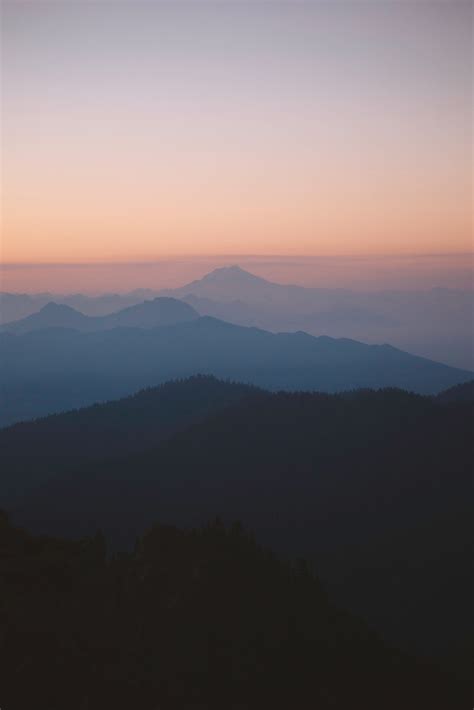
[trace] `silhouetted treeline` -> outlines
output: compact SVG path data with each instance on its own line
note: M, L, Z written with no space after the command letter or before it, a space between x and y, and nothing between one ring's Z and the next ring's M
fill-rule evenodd
M363 708L369 710L412 708L461 708L468 697L451 679L429 666L389 649L358 619L337 609L328 599L320 583L303 560L295 564L280 563L237 524L227 529L218 521L201 529L185 532L168 526L156 526L138 541L133 552L107 559L102 535L74 542L55 538L35 537L10 525L5 515L0 515L0 705L7 710L131 710L156 710L298 708Z

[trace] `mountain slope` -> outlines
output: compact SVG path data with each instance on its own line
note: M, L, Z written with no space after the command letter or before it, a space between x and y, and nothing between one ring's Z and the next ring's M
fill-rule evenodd
M102 536L73 542L55 538L34 537L13 527L2 517L0 521L0 575L2 595L2 634L0 638L0 671L2 678L2 702L13 710L36 707L50 710L117 709L164 710L242 708L249 710L317 707L321 710L363 707L367 710L399 710L409 696L411 705L441 710L462 706L463 690L435 668L391 650L358 619L340 610L325 594L317 578L303 563L290 565L277 561L237 524L226 530L219 522L191 532L156 524L129 554L107 560Z
M393 390L340 396L302 393L260 394L200 420L151 449L139 454L81 465L72 457L55 470L55 477L17 503L15 515L21 523L43 531L73 535L92 534L99 526L119 545L129 542L157 518L169 524L198 525L219 513L227 520L240 519L257 533L259 539L283 554L302 555L315 561L323 581L342 604L360 614L394 644L442 658L463 649L470 615L470 483L473 455L471 432L472 407L466 403L443 405L431 399ZM21 483L21 472L15 472L18 487Z
M4 292L0 291L0 325L17 320L22 319L36 312L53 299L52 295L48 293L43 293L29 294Z
M214 299L223 302L230 302L238 299L253 303L258 302L273 302L277 305L284 297L283 293L288 297L289 293L303 301L307 298L311 290L298 286L277 284L252 274L236 265L218 268L203 277L181 287L164 290L161 293L181 298L191 293L200 298Z
M0 331L21 334L46 328L59 327L71 328L81 330L87 330L90 326L90 318L78 311L66 305L53 302L49 302L38 311L22 319L1 325Z
M153 328L162 325L167 325L192 320L198 317L196 311L188 304L173 298L160 297L131 306L114 313L102 316L87 316L67 305L50 302L39 311L30 315L23 319L2 325L0 330L4 332L23 334L42 329L59 327L76 329L85 332L91 332L121 327Z
M9 333L0 334L1 363L0 372L0 390L3 405L1 423L5 425L16 421L126 395L142 387L154 385L167 380L202 373L249 383L269 389L338 391L356 388L393 386L424 393L434 393L472 378L472 373L413 356L386 345L372 346L346 339L316 338L303 333L271 333L257 329L240 327L204 316L188 322L152 329L119 328L92 333L61 329L42 330L19 336Z
M453 402L474 402L474 379L468 381L452 387L438 394L438 399L444 403Z
M108 315L133 305L137 305L148 299L152 299L160 295L155 291L148 289L135 289L137 290L125 293L105 293L97 295L88 295L79 293L73 294L44 293L28 294L0 292L0 325L10 323L26 317L35 313L50 302L66 305L80 311L83 315L96 316Z
M155 388L149 388L123 399L19 424L0 430L0 447L3 475L0 481L0 507L10 507L15 499L24 496L28 490L53 477L73 460L78 464L109 457L115 457L142 451L157 445L161 441L213 412L224 409L246 397L256 397L264 395L254 388L244 385L220 381L212 377L196 376L186 380L170 382Z
M91 296L80 294L63 295L39 294L32 295L0 293L0 323L16 320L34 312L52 300L68 305L85 314L97 316L109 314L156 296L174 297L186 301L201 315L207 315L240 325L257 327L274 332L301 330L317 336L346 337L372 344L387 342L403 350L457 367L474 369L474 353L472 345L472 314L474 306L474 291L438 288L428 290L363 292L337 288L320 288L274 283L254 275L236 265L215 270L202 278L175 289L139 289L128 293Z
M274 283L256 276L236 266L218 269L180 288L163 291L163 295L174 296L186 300L202 315L208 315L241 325L254 326L275 332L302 330L314 335L327 335L333 337L347 337L370 343L388 342L410 352L455 366L474 368L474 359L471 334L474 303L474 291L435 288L430 290L362 292L333 288L320 288Z

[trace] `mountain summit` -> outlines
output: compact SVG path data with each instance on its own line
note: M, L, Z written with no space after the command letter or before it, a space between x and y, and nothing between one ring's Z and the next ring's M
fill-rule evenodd
M284 286L270 282L243 269L237 265L232 265L215 269L201 278L176 289L171 289L160 292L160 294L181 298L193 295L200 298L213 299L223 302L230 302L236 300L267 301L271 298L278 297L279 290L289 288Z
M89 321L93 320L79 311L67 305L50 301L37 312L17 321L3 325L0 330L20 334L29 332L33 330L38 330L46 328L71 328L81 330L87 330Z
M151 328L194 320L198 315L194 309L188 304L173 298L158 297L104 316L87 316L71 307L66 305L53 302L48 303L39 311L23 319L3 325L0 330L12 333L22 334L47 328L69 328L86 332L106 330L119 327Z
M270 282L247 271L236 265L232 265L230 266L217 268L204 276L200 281L205 283L214 282L221 282L238 281L242 283L246 283L250 282L252 283L269 284Z

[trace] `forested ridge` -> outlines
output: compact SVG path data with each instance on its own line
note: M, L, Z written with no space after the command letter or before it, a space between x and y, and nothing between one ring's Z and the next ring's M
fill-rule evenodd
M90 538L100 529L105 536L110 558L103 557L103 571L136 564L135 542L154 524L182 529L175 539L193 541L197 531L218 515L227 526L239 519L256 540L273 551L275 568L302 557L317 571L320 586L336 608L343 609L400 656L415 659L420 668L435 667L442 678L453 678L451 708L457 693L467 695L471 653L471 499L473 405L462 389L445 397L425 397L395 389L353 391L339 394L270 392L201 375L145 390L125 399L17 425L0 431L3 468L0 503L9 513L14 524L35 534L54 536L53 549L78 550L78 538ZM252 707L254 695L235 707ZM36 549L43 548L25 533L21 534ZM188 699L175 707L192 707ZM257 597L260 580L254 586Z

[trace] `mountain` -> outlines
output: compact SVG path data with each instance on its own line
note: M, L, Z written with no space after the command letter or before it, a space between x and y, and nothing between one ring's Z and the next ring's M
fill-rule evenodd
M429 290L360 292L337 288L320 288L274 283L254 275L235 265L217 269L201 278L176 289L142 289L120 294L107 293L96 296L77 294L64 295L38 294L33 295L0 293L0 323L14 321L36 312L50 301L67 305L87 315L100 317L158 296L177 298L191 305L200 315L218 318L238 325L256 327L273 332L304 331L316 336L323 335L336 338L345 337L373 344L388 342L400 349L462 369L474 369L474 352L472 338L472 315L474 307L474 291L439 288Z
M21 319L36 312L53 299L50 293L46 293L26 294L18 293L0 292L0 325L12 321Z
M470 380L470 381L456 385L438 394L438 399L444 403L455 402L474 402L474 379Z
M394 291L360 292L343 289L314 288L274 283L251 274L237 266L218 268L204 277L179 288L164 290L161 294L180 298L191 304L201 315L208 315L241 325L259 327L273 332L302 330L311 334L335 337L347 337L370 343L388 342L409 352L467 369L474 369L474 353L472 345L472 314L474 307L474 291L435 288L423 291Z
M157 524L137 543L133 552L110 559L106 558L103 535L77 541L33 536L11 525L4 515L0 519L0 574L2 594L2 633L0 637L1 694L5 707L21 710L34 707L55 710L151 709L159 707L165 710L243 708L250 710L316 707L322 710L362 707L368 710L397 710L408 705L443 710L461 706L467 697L459 683L433 666L390 649L358 618L340 609L326 594L316 576L303 561L291 564L278 561L238 524L226 529L219 521L192 532Z
M20 320L2 325L0 329L3 332L8 332L21 334L45 328L58 327L72 328L80 330L87 330L90 319L81 313L66 305L49 302L38 311Z
M1 424L6 425L17 421L127 395L140 388L199 373L245 382L269 389L339 391L363 387L398 387L430 395L472 378L472 372L459 370L408 354L388 345L373 346L346 339L319 338L303 333L271 333L257 329L241 327L207 317L203 317L181 323L149 329L124 327L85 333L61 328L36 331L20 335L5 332L0 334L1 365L0 370L0 393L2 400Z
M253 301L258 300L264 301L277 297L284 290L292 292L305 292L303 288L295 286L281 286L254 275L236 265L218 268L200 279L178 288L165 291L165 293L174 294L175 297L182 297L191 294L201 298L215 299L222 302L230 302L236 299L249 300Z
M134 409L141 409L133 400L56 417L2 431L3 481L13 482L15 499L3 488L1 500L8 504L16 522L43 533L79 536L103 529L115 548L123 549L157 519L167 524L195 527L220 514L227 521L238 519L255 531L258 539L283 556L304 556L315 564L323 582L336 602L360 615L389 642L408 651L437 657L448 665L447 657L463 657L470 615L471 506L470 489L473 456L471 431L472 405L464 402L448 404L397 390L365 391L335 395L303 393L270 393L233 389L206 379L173 384L149 394L159 405L147 407L150 417L157 410L157 422L146 425L150 435L139 440L140 451L132 451L122 444L121 417L132 423ZM187 417L188 400L204 403L207 387L211 397L220 390L224 405L207 412L198 405L192 417ZM165 431L159 418L175 397L175 426ZM78 455L81 445L89 447L90 459ZM43 468L37 462L49 447ZM165 391L167 405L159 399ZM116 425L116 437L109 435Z
M252 387L235 383L220 381L212 377L195 376L186 380L169 382L158 387L148 388L126 398L14 425L0 430L0 446L3 475L0 481L0 506L10 507L18 497L52 477L55 471L59 471L73 459L78 463L140 452L157 445L161 441L175 433L186 428L199 419L237 403L244 398L262 396L262 392Z
M175 298L158 297L139 304L131 306L116 313L93 319L100 322L103 329L107 329L119 327L152 328L179 323L190 322L199 316L192 307Z
M107 315L130 306L139 304L148 299L152 299L158 296L158 292L148 289L138 289L128 293L106 293L98 295L72 294L44 293L28 294L0 292L0 325L16 321L37 312L44 306L51 302L67 305L79 311L85 315L96 316Z
M5 324L0 327L0 331L12 333L22 334L46 328L71 328L86 332L90 332L120 327L153 328L157 326L188 321L198 317L197 313L190 305L173 298L160 297L131 306L117 312L102 316L87 316L67 305L51 302L47 304L39 311L30 315L23 319Z

